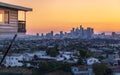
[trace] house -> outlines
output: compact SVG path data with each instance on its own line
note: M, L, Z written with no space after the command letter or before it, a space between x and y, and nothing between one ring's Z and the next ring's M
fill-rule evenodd
M31 58L35 56L33 55L37 55L39 57L45 56L46 55L46 51L37 51L33 52L28 52L24 54L27 55Z
M24 64L24 66L28 67L39 68L40 62L56 62L57 61L55 57L45 56L40 57L34 58L34 57L30 60L26 60L26 57L25 60L21 60L20 62Z
M31 11L33 10L30 8L28 8L20 6L9 4L1 2L0 3L0 34L10 34L21 33L23 33L21 34L26 33L26 12ZM18 13L19 11L23 11L25 13L24 16L24 21L22 21L18 20Z
M8 66L13 67L17 67L15 66L20 67L24 65L20 62L18 62L23 60L23 55L19 54L13 54L8 56L7 56L4 61L3 63L5 66L6 67L10 67Z
M120 75L120 67L117 60L111 58L107 58L101 61L104 63L111 69L113 74L111 75Z
M111 68L113 73L113 75L120 75L120 66L116 66L118 67L113 67Z
M119 53L120 52L114 52L113 54L109 54L108 57L108 58L116 60L120 60Z
M92 68L85 66L73 66L72 68L71 66L71 71L73 75L94 75Z
M110 58L105 58L107 59L102 60L102 62L110 66L118 66L118 61L114 59Z
M91 65L95 63L100 63L98 59L94 58L88 58L87 61L87 65Z

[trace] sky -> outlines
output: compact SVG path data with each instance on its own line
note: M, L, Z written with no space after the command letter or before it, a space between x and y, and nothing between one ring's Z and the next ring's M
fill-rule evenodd
M50 32L51 30L57 33L60 31L69 32L71 28L75 27L80 27L80 25L83 25L83 27L90 27L94 28L94 29L96 33L101 32L112 32L112 31L116 32L120 32L120 0L0 0L2 2L10 3L11 4L23 6L31 8L33 8L33 11L27 13L27 34L45 33ZM19 16L21 17L23 16L21 12Z

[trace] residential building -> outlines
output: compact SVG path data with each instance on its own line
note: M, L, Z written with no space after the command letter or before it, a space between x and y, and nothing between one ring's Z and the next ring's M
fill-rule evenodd
M12 33L10 34L19 33L26 33L26 12L31 11L33 10L30 8L28 8L20 6L9 4L1 2L0 3L0 34L7 34ZM25 13L24 17L24 21L22 21L18 20L18 13L19 11L23 11Z

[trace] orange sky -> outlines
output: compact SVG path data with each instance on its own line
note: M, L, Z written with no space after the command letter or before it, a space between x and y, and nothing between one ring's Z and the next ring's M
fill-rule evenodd
M27 7L29 7L33 8L33 12L28 12L27 15L27 34L36 34L37 32L40 33L44 33L48 32L52 30L56 32L58 32L62 30L64 31L68 31L73 27L78 27L82 24L85 28L88 27L92 27L94 28L96 32L100 32L104 31L108 32L113 31L120 32L120 0L4 0L0 0L2 2L10 3L12 4L19 5Z

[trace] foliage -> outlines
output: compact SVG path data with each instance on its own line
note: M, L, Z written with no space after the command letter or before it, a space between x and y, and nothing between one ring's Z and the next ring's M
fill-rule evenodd
M66 72L71 71L71 67L70 69L71 65L72 64L67 63L55 62L40 62L39 65L39 69L34 69L33 71L33 75L40 75L38 74L43 75L46 73L51 72L57 70L59 70L68 71Z
M40 70L44 72L45 71L49 71L54 70L62 66L62 64L58 62L40 62L39 69L40 67Z
M93 53L87 50L81 50L83 49L79 50L80 57L83 58L93 57L95 55Z
M34 55L33 58L36 59L39 57L36 55Z
M83 64L83 60L80 56L77 63L78 65L82 65Z
M65 71L69 72L71 70L70 66L71 68L71 64L67 63L63 63L62 68L63 71Z
M41 62L40 65L40 70L45 71L50 69L50 67L48 63L46 62Z
M120 60L118 60L118 64L120 65Z
M104 56L100 56L98 57L97 57L100 61L106 58Z
M93 66L93 70L95 74L96 75L112 75L112 70L109 68L104 64L100 63L95 63L97 64L93 64L92 68Z
M52 48L47 49L46 51L47 55L50 55L52 57L56 57L59 53L58 46L57 45Z
M84 58L86 57L87 53L87 51L85 50L80 50L79 52L81 57Z
M3 72L5 73L0 73L0 75L24 75L21 73L17 73L5 72L7 73Z

